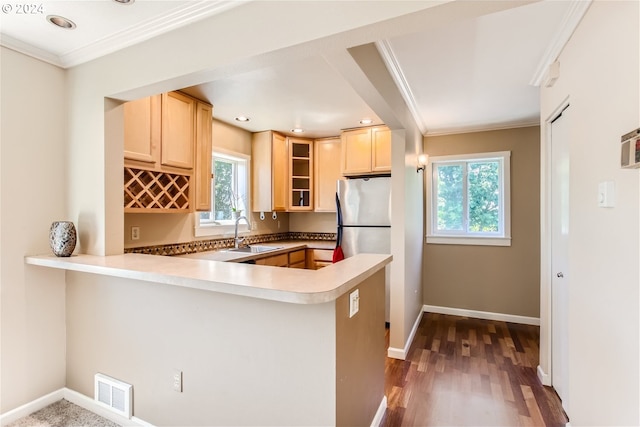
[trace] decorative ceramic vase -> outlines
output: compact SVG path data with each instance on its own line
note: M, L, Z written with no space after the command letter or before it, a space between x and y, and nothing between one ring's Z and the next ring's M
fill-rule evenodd
M54 254L59 257L70 257L74 250L76 243L76 230L73 223L70 221L54 221L51 226L49 236L49 240L50 246Z
M233 220L237 220L241 215L242 217L242 210L236 210L232 211L232 218Z

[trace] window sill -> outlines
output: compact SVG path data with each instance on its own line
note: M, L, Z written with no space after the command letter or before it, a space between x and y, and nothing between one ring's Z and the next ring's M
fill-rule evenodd
M197 226L194 231L195 237L211 237L215 236L222 237L233 237L235 230L235 225L224 224L218 225L210 224L212 225L201 226ZM238 229L238 233L245 233L249 231L249 227L245 224L239 224Z
M432 235L426 237L426 244L440 244L463 245L495 246L511 246L511 237L483 237L461 236L436 236Z

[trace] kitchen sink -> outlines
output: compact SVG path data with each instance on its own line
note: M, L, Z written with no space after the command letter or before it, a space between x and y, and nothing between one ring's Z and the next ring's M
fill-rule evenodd
M282 247L265 246L257 245L253 245L249 246L224 250L227 252L232 252L253 253L260 253L272 251L282 249Z

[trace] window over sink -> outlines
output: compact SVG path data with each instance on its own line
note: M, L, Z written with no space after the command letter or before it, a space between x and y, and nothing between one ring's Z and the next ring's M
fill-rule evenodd
M235 219L240 216L246 216L250 211L248 195L249 191L249 165L250 157L244 154L218 150L214 149L212 165L212 211L195 213L196 219L195 236L221 235L231 231L235 228ZM239 231L247 231L249 227L243 220L239 225Z

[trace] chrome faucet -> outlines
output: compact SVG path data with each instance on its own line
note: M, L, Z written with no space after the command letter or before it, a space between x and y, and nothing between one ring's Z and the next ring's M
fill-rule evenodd
M250 223L246 217L244 216L239 216L235 221L235 234L234 236L235 248L239 248L240 243L241 243L246 239L244 238L239 238L238 235L238 225L240 220L244 219L249 227L250 228L251 227Z

